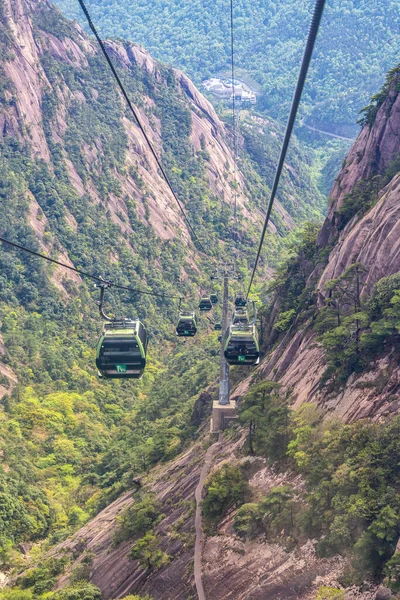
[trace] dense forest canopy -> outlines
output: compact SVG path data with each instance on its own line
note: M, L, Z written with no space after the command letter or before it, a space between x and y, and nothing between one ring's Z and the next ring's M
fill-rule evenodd
M355 122L360 108L383 81L385 72L397 62L400 48L399 32L400 18L397 1L391 0L342 0L336 3L331 0L326 7L308 82L303 96L302 111L308 121L326 125ZM159 2L154 0L139 0L134 3L124 0L89 0L88 5L104 37L118 37L132 40L143 45L157 58L181 68L198 83L210 76L230 69L230 22L228 4L225 0L175 0ZM289 0L283 3L272 0L240 0L234 3L236 62L238 73L245 72L263 86L262 106L275 116L286 117L303 50L313 3L309 1ZM68 15L84 24L77 0L54 0Z

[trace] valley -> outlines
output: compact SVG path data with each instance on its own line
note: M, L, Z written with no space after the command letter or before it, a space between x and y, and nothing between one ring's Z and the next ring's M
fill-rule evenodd
M304 125L291 140L250 299L258 302L259 364L231 366L231 406L237 417L222 433L210 436L210 415L219 391L220 332L214 325L222 319L222 271L230 270L229 304L247 291L285 130L282 123L296 71L294 58L283 81L275 77L278 60L272 37L267 71L260 25L284 29L282 53L298 54L309 9L296 3L299 19L290 29L289 9L266 3L252 21L248 5L237 7L239 62L261 81L264 95L255 106L241 106L239 126L234 131L230 105L211 102L196 84L211 74L211 66L226 69L226 55L218 40L226 38L226 25L220 21L213 40L196 69L192 54L205 37L188 36L193 49L157 24L152 42L128 20L145 14L140 2L123 24L114 5L90 7L103 32L115 35L103 43L140 120L133 117L94 39L47 0L0 0L0 202L2 213L0 236L56 261L51 264L2 242L0 251L0 600L149 600L197 598L200 586L209 600L391 600L399 597L399 394L400 270L398 244L400 122L399 111L400 72L396 64L395 13L392 2L354 3L328 8L299 117ZM113 282L106 295L106 313L144 322L150 340L142 379L99 380L95 363L95 347L102 323L98 310L99 291L89 277ZM361 68L336 81L335 101L321 65L336 75L342 46L327 61L326 53L344 27L353 37L355 17L359 17L361 60L376 56L366 79ZM349 127L373 90L374 95L362 112L357 140L318 139L316 129ZM181 310L198 312L196 338L176 336L176 326ZM156 17L183 22L181 36L194 28L184 2L173 19L171 3ZM251 23L257 30L252 51L241 42ZM198 313L199 300L216 295L212 312ZM59 0L67 14L78 17L69 0ZM386 17L373 29L370 21L381 9ZM380 34L379 55L369 51ZM209 20L212 11L205 4L202 15Z

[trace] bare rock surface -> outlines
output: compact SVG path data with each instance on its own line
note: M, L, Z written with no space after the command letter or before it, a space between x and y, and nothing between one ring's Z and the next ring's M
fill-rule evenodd
M368 294L376 282L383 277L390 275L400 270L400 175L396 175L384 190L378 202L338 243L330 254L329 261L319 281L318 288L321 295L326 295L325 285L330 279L334 279L341 275L350 265L356 262L361 262L368 270L366 281L362 292Z
M161 547L171 558L171 563L157 570L142 568L137 560L128 559L127 554L137 538L129 540L118 545L112 543L118 515L134 502L136 490L125 494L111 504L73 536L53 549L50 554L60 556L67 554L75 559L70 571L76 567L88 552L94 554L91 576L91 581L101 589L106 600L121 598L130 593L149 594L154 600L169 599L185 600L195 598L193 569L194 547L194 511L195 507L194 494L198 482L206 448L203 441L199 441L179 457L167 465L155 468L141 480L141 490L155 493L165 516L155 529ZM59 581L59 586L64 585L68 579L70 572ZM232 445L228 444L223 453L229 452Z
M372 174L383 173L390 163L400 151L400 96L394 84L387 97L378 111L372 127L365 125L350 150L343 167L336 181L330 194L331 202L328 213L328 220L332 220L335 212L342 206L344 196L351 191L356 183L367 178Z
M325 266L318 265L309 279L321 307L327 295L326 285L329 280L339 278L352 263L361 262L366 268L366 279L361 292L364 297L368 296L377 281L400 271L400 174L395 174L386 186L377 193L377 201L363 217L355 215L342 231L338 231L335 223L337 210L341 208L345 195L352 190L357 183L375 174L382 174L400 152L400 95L395 80L388 96L377 112L374 124L365 126L354 144L336 181L331 194L332 200L326 221L320 233L318 244L323 247L336 239ZM367 370L360 374L353 373L344 385L337 385L335 389L320 386L326 367L323 349L319 343L312 322L306 322L294 332L290 330L273 351L269 353L251 375L240 383L231 396L238 401L248 391L251 381L265 379L280 382L282 394L289 392L296 408L305 402L316 402L327 414L332 414L348 422L362 418L371 418L375 420L398 413L400 409L400 355L392 348L383 348L384 357L371 362Z

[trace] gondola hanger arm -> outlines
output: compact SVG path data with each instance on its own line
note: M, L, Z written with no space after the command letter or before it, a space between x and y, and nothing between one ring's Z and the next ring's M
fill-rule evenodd
M115 319L107 315L104 311L104 299L105 291L106 289L111 287L112 285L110 282L106 281L100 276L99 279L103 280L101 281L103 282L95 284L95 287L100 289L100 298L97 302L100 314L104 320L111 322L115 321Z

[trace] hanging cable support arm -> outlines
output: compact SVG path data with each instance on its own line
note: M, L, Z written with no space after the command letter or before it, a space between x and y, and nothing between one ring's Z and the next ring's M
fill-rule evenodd
M325 0L316 0L305 49L295 92L293 98L281 152L276 170L272 189L257 254L250 281L247 293L247 299L251 289L258 264L263 244L274 202L283 167L295 121L299 105L311 60L325 4Z
M112 285L108 282L104 281L102 283L98 283L94 286L100 289L100 298L98 302L97 300L97 303L101 317L106 321L113 322L115 321L115 319L106 314L104 310L104 300L105 290L111 286ZM98 278L102 280L101 276Z

